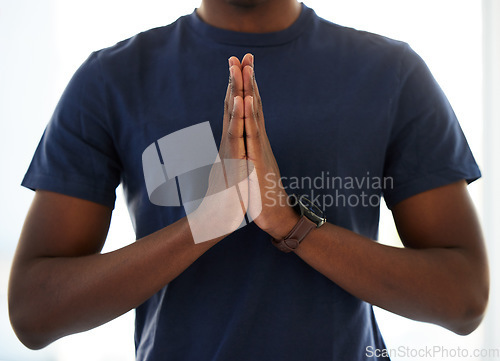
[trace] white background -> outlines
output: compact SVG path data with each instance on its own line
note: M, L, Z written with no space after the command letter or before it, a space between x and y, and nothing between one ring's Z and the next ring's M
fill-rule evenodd
M140 31L170 23L179 16L192 12L200 1L120 0L0 0L0 175L0 360L16 361L43 360L108 360L133 361L133 312L90 332L67 337L40 351L29 351L15 338L8 321L6 295L9 267L22 224L33 194L19 186L39 139L61 93L72 74L93 50L109 46ZM468 0L338 0L332 1L310 0L305 4L314 9L320 16L343 25L378 33L408 42L425 60L452 103L478 162L484 171L484 158L491 159L492 155L484 156L484 134L489 135L488 123L483 121L483 95L482 21L481 2ZM419 352L427 347L444 346L452 352L458 347L472 351L479 348L500 348L495 336L498 331L492 318L499 304L494 298L490 305L489 319L474 333L465 337L458 336L439 327L411 321L378 309L377 316L388 348ZM119 197L105 251L120 247L135 239L120 190L117 191ZM384 211L380 236L382 242L397 245L398 241L389 213ZM485 179L472 184L470 188L481 216L491 200L483 195ZM403 353L392 360L408 360L415 358ZM489 249L493 249L493 240L489 238ZM490 260L497 255L490 253ZM494 275L492 285L496 288Z

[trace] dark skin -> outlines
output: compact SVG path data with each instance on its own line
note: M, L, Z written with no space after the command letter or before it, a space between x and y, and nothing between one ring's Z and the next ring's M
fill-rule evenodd
M103 205L47 191L37 190L22 231L13 264L9 286L9 310L12 324L20 340L27 346L34 349L42 348L60 337L96 327L138 306L175 278L223 237L195 244L186 218L114 252L101 254L113 210ZM482 320L488 300L489 280L486 252L480 226L464 180L418 194L399 203L393 209L394 218L405 248L396 248L383 245L330 223L312 231L295 252L304 261L352 294L368 302L409 318L439 324L459 334L471 333ZM265 175L272 174L279 180L279 170L265 131L264 114L255 76L252 56L247 54L241 61L234 57L229 60L231 81L226 94L223 133L219 153L224 156L250 160L254 164L258 177L250 180L249 197L255 197L257 181L260 189L269 189ZM208 23L229 30L260 32L274 31L287 28L297 17L298 2L290 0L226 0L204 0L197 13ZM279 202L266 202L263 196L262 211L254 223L275 238L283 238L299 219L293 210ZM200 228L210 224L210 216L201 211L197 218ZM287 195L278 186L273 194L277 197Z
M290 26L299 17L301 10L300 4L296 1L284 0L203 0L201 5L197 10L198 15L207 23L213 26L234 31L252 33L264 33L282 30Z

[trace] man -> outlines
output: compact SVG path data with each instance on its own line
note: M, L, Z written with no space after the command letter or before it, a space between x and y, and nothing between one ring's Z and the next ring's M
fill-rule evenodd
M138 360L358 360L367 358L365 348L384 349L370 303L407 317L438 324L462 335L472 332L482 320L488 297L488 271L483 239L465 184L481 176L451 108L420 58L406 44L328 23L294 0L204 0L197 11L166 27L149 31L92 55L78 71L65 92L44 135L23 184L37 190L19 241L11 275L9 297L11 321L22 343L38 349L63 336L93 328L137 307L136 346ZM157 149L157 158L167 167L176 150L165 151L161 138L209 121L224 169L214 164L206 197L188 217L183 207L164 207L154 204L145 149ZM114 204L114 189L122 181L138 241L113 253L101 254ZM398 249L375 243L378 223L378 201L382 195L392 210L405 249ZM242 220L232 197L211 198L238 182L237 201L249 224L237 229ZM232 231L209 239L195 239L209 229ZM243 161L245 167L236 166L236 179L229 181L235 168L227 167L232 159ZM327 220L306 198L323 203ZM181 175L177 185L184 195ZM227 62L228 57L230 81L227 86ZM220 102L226 88L225 107ZM288 202L291 192L300 195Z

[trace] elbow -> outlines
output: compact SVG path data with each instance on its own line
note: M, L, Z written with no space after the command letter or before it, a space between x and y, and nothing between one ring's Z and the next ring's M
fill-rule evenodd
M485 313L457 321L448 327L450 330L459 335L464 336L468 335L475 331L482 321Z
M60 337L55 337L57 330L55 326L55 318L53 312L50 312L50 305L43 301L44 297L33 284L28 277L20 278L18 275L22 273L27 276L28 271L24 270L20 270L13 267L9 280L8 293L8 312L11 326L20 342L28 348L34 350L42 349Z
M473 310L475 311L470 312L464 317L454 320L447 328L459 335L465 336L470 334L478 328L482 321L484 317L485 313L485 308L481 309Z
M24 329L17 327L12 324L14 329L15 333L22 344L28 348L32 350L39 350L45 347L50 344L50 341L45 340L43 336L40 335L29 330Z
M9 316L11 325L18 339L28 348L34 350L38 350L44 348L56 339L52 337L52 333L49 330L51 323L44 319L43 314L45 313L37 307L35 309L28 304L31 302L24 302L15 298L11 292L9 295L8 306L9 304Z
M486 313L489 300L490 288L490 274L487 260L485 255L476 262L476 266L470 268L455 279L455 285L454 290L448 293L447 321L443 322L443 326L455 333L462 336L469 335L479 327Z
M28 348L32 350L38 350L44 348L53 341L48 338L48 333L44 332L42 328L37 326L35 321L29 320L29 316L22 315L20 311L15 309L15 307L9 306L9 314L11 325L16 335L22 344Z
M458 306L454 315L445 327L459 335L468 335L475 331L481 323L485 315L487 308L489 296L489 285L488 283L480 289L476 286L474 290L470 290L468 294L462 298L461 302L458 302Z

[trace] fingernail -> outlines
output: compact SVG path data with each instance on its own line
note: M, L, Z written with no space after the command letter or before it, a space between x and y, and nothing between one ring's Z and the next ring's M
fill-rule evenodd
M253 69L254 65L254 58L253 54L250 54L250 58L251 62L250 62Z

